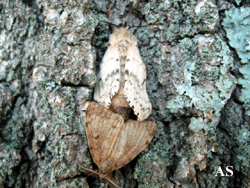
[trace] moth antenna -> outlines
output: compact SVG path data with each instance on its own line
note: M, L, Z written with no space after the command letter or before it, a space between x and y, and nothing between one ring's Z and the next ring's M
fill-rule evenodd
M112 180L108 177L105 177L106 184L107 185L105 186L110 185L110 187L121 188L123 188L117 184Z
M88 177L89 176L98 175L99 177L99 172L97 172L87 167L82 166L78 164L79 166L85 170L90 172L91 173L86 176Z

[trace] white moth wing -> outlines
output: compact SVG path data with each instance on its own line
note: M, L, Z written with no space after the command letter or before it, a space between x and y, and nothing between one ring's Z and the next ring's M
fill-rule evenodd
M128 51L127 56L127 61L125 67L125 83L124 90L126 98L129 103L129 105L133 108L134 112L137 116L139 121L143 121L144 120L150 115L152 108L151 103L149 100L146 90L146 69L144 64L140 56L139 51L136 45L131 45L131 46Z
M101 64L100 71L98 77L99 81L98 79L97 85L95 90L94 99L104 106L108 108L110 106L112 97L118 92L120 79L120 64L119 53L117 48L113 46L110 46L107 50L104 56Z

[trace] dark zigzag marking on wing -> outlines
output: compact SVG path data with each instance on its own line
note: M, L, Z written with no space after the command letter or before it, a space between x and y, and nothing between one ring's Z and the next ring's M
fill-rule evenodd
M114 70L104 78L104 82L102 78L101 79L101 84L102 82L101 86L102 92L100 92L101 93L100 98L105 98L107 96L111 100L113 96L117 93L118 89L117 87L117 91L113 92L115 91L111 90L116 88L112 88L116 85L115 82L117 82L119 88L119 69L115 69L117 70ZM110 106L111 102L110 100L107 105ZM118 79L113 79L111 78L113 77L117 78L116 77L118 76ZM105 103L108 101L102 101ZM106 90L108 86L108 88L110 89ZM107 91L105 92L102 91ZM108 80L108 84L107 82ZM111 80L111 84L110 82Z
M137 88L135 91L137 92L134 94L139 95L140 99L139 101L136 97L135 100L136 98L135 102L138 103L141 108L141 110L145 113L146 111L149 115L150 109L150 107L145 108L147 109L143 108L142 107L142 103L144 103L144 104L149 101L150 102L148 97L147 92L146 95L148 99L149 100L145 100L144 97L140 97L140 95L138 94L140 94L137 90ZM128 69L127 71L126 69L125 74L129 77L133 77L136 82L135 82L138 89L141 90L143 88L138 86L140 86L139 81L135 75L130 73L130 75ZM133 84L131 80L125 79L125 83L127 82L131 85ZM143 84L147 82L144 82L147 80L145 79L144 78ZM139 113L136 115L139 116ZM132 101L128 101L129 103ZM128 97L125 98L128 99ZM146 92L146 90L144 91ZM143 102L140 102L141 101Z

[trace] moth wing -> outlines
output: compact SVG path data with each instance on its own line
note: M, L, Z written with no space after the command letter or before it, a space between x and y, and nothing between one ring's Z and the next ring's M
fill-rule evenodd
M155 123L154 122L146 121L140 122L132 120L128 120L125 124L121 130L113 149L110 157L111 163L109 163L114 165L113 170L116 170L124 166L136 157L140 152L146 148L154 136L155 133L157 128Z
M124 120L121 116L117 114L112 112L98 103L93 102L88 105L88 106L86 110L85 122L86 132L89 148L91 153L91 155L94 161L98 166L103 163L103 159L104 160L109 156L110 150L113 146L114 141L112 140L116 139L118 133L123 125Z
M98 79L97 85L94 96L94 99L106 107L110 107L112 97L118 92L120 79L120 64L119 53L117 48L113 46L110 46L107 50L103 58L98 76L99 80Z
M150 115L152 108L151 103L149 100L146 90L146 69L144 64L140 56L139 51L135 44L133 45L129 48L127 56L127 61L125 67L125 82L124 89L125 95L130 106L133 108L134 112L137 116L139 121L143 121L144 120Z

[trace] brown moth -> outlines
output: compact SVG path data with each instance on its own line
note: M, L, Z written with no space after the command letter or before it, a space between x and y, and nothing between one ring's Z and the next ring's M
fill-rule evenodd
M125 121L122 115L113 112L104 107L98 103L92 102L87 108L86 112L85 121L86 133L89 147L92 157L94 161L98 166L99 172L83 167L86 170L88 170L95 174L98 174L100 177L105 179L107 184L112 185L119 187L117 184L108 177L108 174L124 166L132 160L143 150L147 147L149 143L152 139L155 133L156 129L156 125L154 122L146 121L141 122L133 120Z
M138 118L138 121L142 121L146 119L150 114L152 109L151 103L149 100L146 90L146 69L144 64L141 58L139 51L137 47L137 39L130 31L123 28L120 28L113 33L110 38L109 43L108 41L109 46L103 58L102 62L100 66L100 71L98 75L99 80L98 81L95 89L94 98L97 102L110 109L111 101L120 89L120 94L124 95L124 104L129 107L133 108L135 114Z

